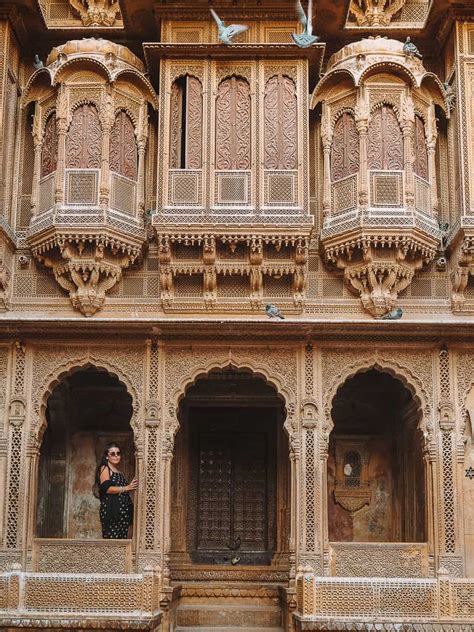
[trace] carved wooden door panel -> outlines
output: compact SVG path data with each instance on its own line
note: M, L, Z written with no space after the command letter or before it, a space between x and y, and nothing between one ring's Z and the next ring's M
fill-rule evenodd
M126 112L120 111L116 117L110 133L110 169L115 172L127 177L133 180L137 180L137 149L133 124Z
M279 74L269 79L265 86L264 109L265 135L265 169L297 169L297 101L295 84L289 77Z
M102 135L98 113L94 105L88 104L83 104L74 111L69 129L67 134L66 151L66 167L79 169L86 168L100 168Z
M424 123L418 114L415 118L415 133L414 156L414 170L415 174L428 181L428 159Z
M194 432L194 449L197 457L193 468L190 499L195 498L195 508L190 508L189 517L194 523L191 558L198 563L229 563L234 555L240 557L241 563L252 564L265 564L270 562L275 546L275 423L272 419L272 413L265 409L252 409L218 408L199 411L191 422Z
M41 177L45 177L56 170L57 162L57 133L56 116L54 112L49 117L45 126L41 159Z
M251 109L250 86L246 80L238 77L232 77L223 81L219 86L216 104L216 170L250 170L251 134Z
M170 169L200 169L202 165L202 127L203 109L202 86L200 81L195 77L187 75L173 82L171 89L170 102Z
M340 116L335 125L331 153L331 180L335 181L358 172L359 168L359 157L360 153L359 144L359 137L353 116L345 112Z
M404 166L403 161L403 140L401 130L396 116L392 108L384 105L373 112L369 125L368 136L368 168L374 170L403 170Z

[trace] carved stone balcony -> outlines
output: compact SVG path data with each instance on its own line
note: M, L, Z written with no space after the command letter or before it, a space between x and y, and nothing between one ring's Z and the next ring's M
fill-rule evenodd
M452 230L448 245L448 251L450 254L452 289L452 296L451 300L452 308L455 313L472 313L474 310L474 305L468 299L466 293L470 277L474 276L474 221L469 216L463 216L457 224Z
M131 266L140 255L145 238L145 229L135 220L126 218L111 210L104 212L100 209L79 210L74 214L65 209L59 212L49 211L37 216L32 222L27 233L27 238L34 256L47 267L51 269L58 284L69 293L73 306L89 317L104 305L107 291L121 279L123 270Z
M327 72L315 90L311 106L322 108L320 129L324 171L322 247L326 261L344 271L344 281L352 291L360 297L364 309L377 318L390 311L396 304L398 294L410 284L416 271L433 260L440 245L441 235L438 224L438 208L435 152L437 136L435 107L448 114L444 91L438 78L425 70L420 59L405 54L400 41L377 37L347 45L329 59Z

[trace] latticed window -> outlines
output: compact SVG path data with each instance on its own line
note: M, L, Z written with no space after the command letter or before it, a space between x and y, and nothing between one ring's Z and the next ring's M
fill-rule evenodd
M414 154L414 170L415 174L428 181L428 156L426 142L424 123L420 116L416 114L415 119L415 131Z
M335 181L354 174L358 172L360 151L359 146L359 138L354 119L349 113L345 112L338 119L334 127L333 140L331 151L331 180Z
M187 75L173 82L171 90L170 113L170 168L175 169L200 169L202 165L202 130L203 108L202 86L200 81L195 77Z
M219 86L216 104L216 170L249 170L251 165L251 107L250 88L249 84L245 79L233 76L221 82Z
M297 104L296 89L293 79L280 74L269 79L265 85L264 108L265 136L265 169L297 169Z
M91 104L83 104L76 109L73 114L71 123L67 134L66 153L66 167L75 169L90 168L100 168L101 158L101 130L98 112L95 106Z
M137 180L137 150L133 124L126 112L120 111L117 115L111 130L110 139L110 169L117 173L133 180Z
M368 168L374 170L403 170L404 166L403 157L403 139L401 130L395 113L392 107L385 105L381 105L372 115L369 123L368 138Z
M44 177L55 171L57 166L57 129L55 113L52 113L48 118L45 126L44 133L41 157L41 177Z

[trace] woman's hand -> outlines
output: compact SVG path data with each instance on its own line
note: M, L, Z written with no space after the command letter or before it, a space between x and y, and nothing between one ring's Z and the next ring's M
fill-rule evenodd
M138 481L135 477L131 482L132 483L128 484L125 488L125 491L129 492L130 491L134 491L138 486Z

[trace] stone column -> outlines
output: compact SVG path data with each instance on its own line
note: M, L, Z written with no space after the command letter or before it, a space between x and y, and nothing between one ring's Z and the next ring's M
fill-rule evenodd
M148 134L148 123L146 111L147 104L143 101L140 111L139 129L137 135L138 157L138 170L137 193L137 198L138 216L142 218L145 208L145 156Z
M110 190L110 135L114 120L113 98L109 87L108 86L106 96L103 100L101 107L101 128L102 134L101 157L100 188L99 203L105 214L109 206Z
M440 474L440 517L441 535L439 544L438 563L438 568L446 569L451 576L462 576L464 571L462 521L460 517L461 508L459 503L458 478L458 465L456 457L456 424L452 394L453 384L451 377L451 369L450 354L448 348L444 348L439 351L438 358L438 414L439 430Z
M321 131L321 138L323 146L323 219L325 220L329 218L331 213L331 177L330 156L332 140L332 132L329 119L328 107L324 102L322 108Z
M403 135L404 157L405 187L405 203L408 209L413 211L415 202L413 161L414 157L413 150L414 120L414 105L411 96L404 96L402 103L402 119L401 126Z
M355 120L356 126L359 136L359 171L358 176L359 180L358 185L358 204L363 209L367 209L369 202L368 167L367 163L368 159L368 145L369 107L365 95L361 87L358 94L358 100L355 113Z
M436 151L437 133L435 112L433 102L432 102L428 111L428 119L426 127L426 138L428 157L428 174L429 172L431 211L436 220L439 215L439 206L436 171Z
M66 137L70 121L68 116L66 88L62 84L59 89L56 105L57 141L58 142L57 153L56 179L55 186L55 207L56 211L61 206L65 204L65 179L66 157Z

